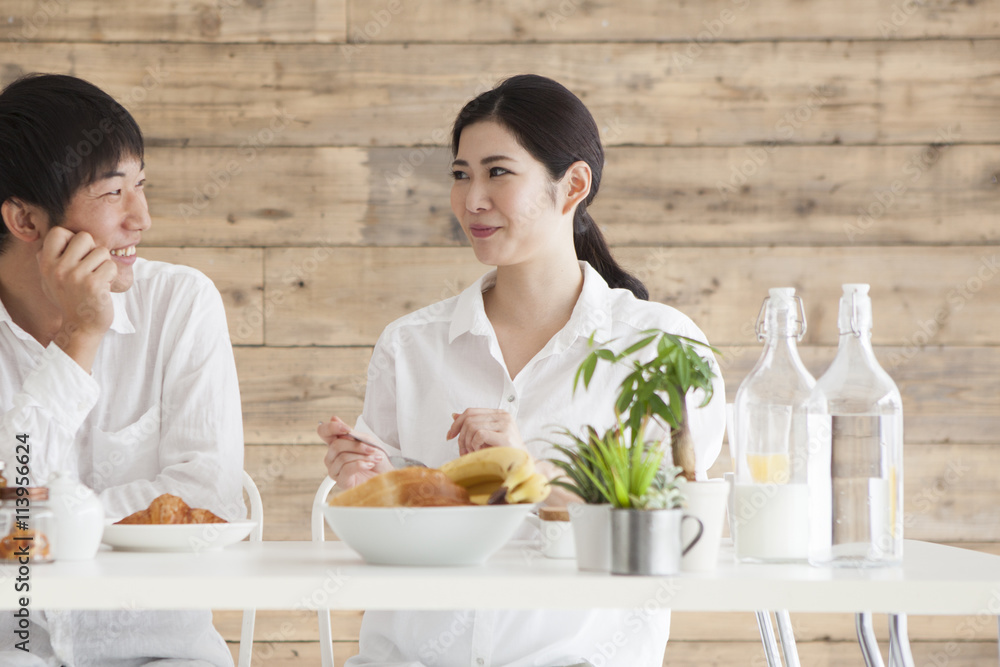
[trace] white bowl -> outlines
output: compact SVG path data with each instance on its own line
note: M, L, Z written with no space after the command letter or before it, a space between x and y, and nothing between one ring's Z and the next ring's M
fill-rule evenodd
M469 566L482 564L511 538L534 507L531 503L513 505L401 508L382 508L323 506L326 522L342 541L357 552L370 564L421 566Z

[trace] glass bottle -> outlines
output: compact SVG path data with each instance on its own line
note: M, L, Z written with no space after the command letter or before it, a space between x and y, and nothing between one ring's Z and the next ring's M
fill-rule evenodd
M809 415L810 442L809 475L811 523L809 562L819 566L863 567L900 564L902 560L903 415L901 398L896 384L877 362L871 344L872 308L868 284L845 284L839 306L838 323L840 335L837 353L830 366L817 382L810 400Z
M737 559L744 562L805 562L808 556L807 406L815 381L800 359L796 348L806 329L804 309L793 288L771 288L759 314L756 328L758 339L764 341L764 350L755 367L739 386L734 405L736 448L733 513L733 537Z
M48 502L48 489L44 487L5 487L0 490L0 532L3 536L0 540L0 562L25 564L32 563L44 563L53 561L52 537L55 533L55 516Z

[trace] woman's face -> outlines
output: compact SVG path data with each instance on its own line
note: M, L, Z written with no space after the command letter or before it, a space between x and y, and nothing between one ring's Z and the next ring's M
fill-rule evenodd
M484 121L463 128L456 156L452 166L454 179L451 195L452 211L469 239L478 259L486 265L507 266L544 258L567 242L572 249L572 211L569 216L562 214L557 204L560 188L552 182L545 167L527 152L504 127L494 122Z

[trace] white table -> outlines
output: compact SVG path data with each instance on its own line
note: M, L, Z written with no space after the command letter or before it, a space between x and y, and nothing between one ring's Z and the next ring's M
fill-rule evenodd
M668 577L628 577L578 572L572 560L547 560L530 546L511 544L480 567L456 568L379 567L364 564L356 554L340 542L243 542L216 552L177 554L102 551L95 560L34 565L30 570L31 607L43 609L344 609L567 608L668 608L680 611L749 611L776 609L800 612L972 615L988 612L994 615L1000 602L1000 556L909 540L905 542L903 567L874 569L819 569L804 565L750 565L733 563L731 548L723 547L716 572ZM12 565L0 567L0 608L16 609L20 595L14 589L16 570Z

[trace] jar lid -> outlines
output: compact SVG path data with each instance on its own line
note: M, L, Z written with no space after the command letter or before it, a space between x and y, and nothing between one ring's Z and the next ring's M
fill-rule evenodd
M538 515L540 520L549 521L569 521L569 513L567 508L563 507L543 507L538 509Z
M26 497L33 501L44 500L48 500L49 492L48 487L5 487L0 489L0 500L6 501L9 500L15 500L20 497Z

